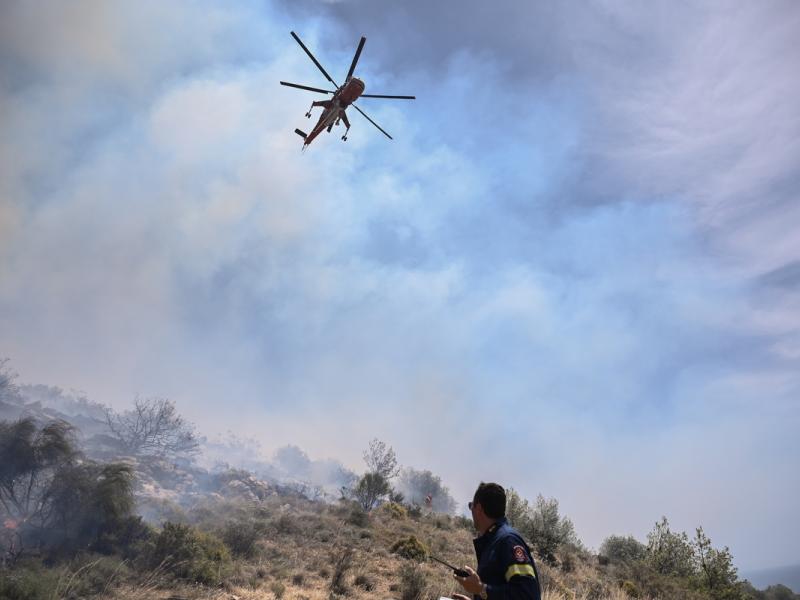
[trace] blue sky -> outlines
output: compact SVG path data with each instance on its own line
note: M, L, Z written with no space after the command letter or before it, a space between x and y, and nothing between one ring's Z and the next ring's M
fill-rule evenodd
M800 488L800 274L800 123L797 37L800 33L800 6L793 2L732 3L588 3L290 1L261 2L4 2L0 14L0 355L10 357L22 380L84 390L93 399L124 407L135 394L169 396L206 433L235 430L259 438L268 450L294 442L315 458L335 457L358 469L361 451L375 435L394 447L402 463L438 472L460 500L468 499L479 480L496 480L524 494L555 496L585 542L596 547L609 533L644 535L663 514L680 530L702 525L716 543L729 546L743 569L800 562L800 526L795 507ZM358 105L394 136L392 143L355 113L348 143L324 134L302 156L296 134L313 95L276 85L282 79L322 87L324 79L288 34L297 31L335 79L344 77L360 34L368 38L357 71L371 93L417 94L414 103L364 99Z

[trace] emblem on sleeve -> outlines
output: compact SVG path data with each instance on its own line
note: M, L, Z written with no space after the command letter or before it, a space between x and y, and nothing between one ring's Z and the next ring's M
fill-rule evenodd
M513 555L515 561L521 563L528 562L526 554L523 547L519 545L514 546L512 551Z

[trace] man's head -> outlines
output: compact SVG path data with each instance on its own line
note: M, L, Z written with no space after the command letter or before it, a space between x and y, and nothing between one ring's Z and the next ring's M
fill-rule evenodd
M499 484L481 482L474 495L473 500L470 505L474 524L479 533L483 534L495 521L505 516L506 502L506 497L505 490Z

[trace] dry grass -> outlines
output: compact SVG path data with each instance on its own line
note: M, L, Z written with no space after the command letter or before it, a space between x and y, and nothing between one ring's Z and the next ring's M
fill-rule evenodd
M112 600L132 600L140 598L202 600L347 600L402 599L410 582L403 580L403 568L413 563L423 591L418 600L433 600L462 591L448 569L433 562L417 564L392 554L389 549L397 540L414 535L437 556L455 565L474 565L472 534L455 520L447 517L424 515L418 518L379 509L370 514L366 527L351 524L350 508L336 505L326 506L297 499L271 498L258 506L257 515L264 532L257 542L254 556L238 558L234 572L221 590L174 582L161 567L133 582L112 585L103 597ZM569 573L541 564L540 569L545 588L543 600L629 600L625 593L614 585L600 581L598 571L589 563L578 557ZM348 551L352 553L352 567L344 569L339 582L334 582L337 561ZM247 521L250 507L228 506L223 513ZM204 526L214 525L214 510L206 508L203 515Z

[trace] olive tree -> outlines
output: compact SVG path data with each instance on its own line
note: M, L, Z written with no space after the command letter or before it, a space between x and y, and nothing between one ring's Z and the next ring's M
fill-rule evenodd
M388 496L391 491L391 487L385 477L379 473L375 472L370 472L363 475L358 481L352 491L352 496L359 504L363 510L369 512L379 504L382 500Z
M599 554L605 557L610 561L616 563L631 563L645 559L647 547L632 536L621 536L613 535L606 538L601 545L599 550Z
M575 532L573 523L569 518L560 515L558 501L554 498L546 498L539 494L534 507L511 488L507 492L506 515L510 523L529 541L531 546L542 559L551 564L556 563L555 552L563 546L573 546L580 547L581 543Z

